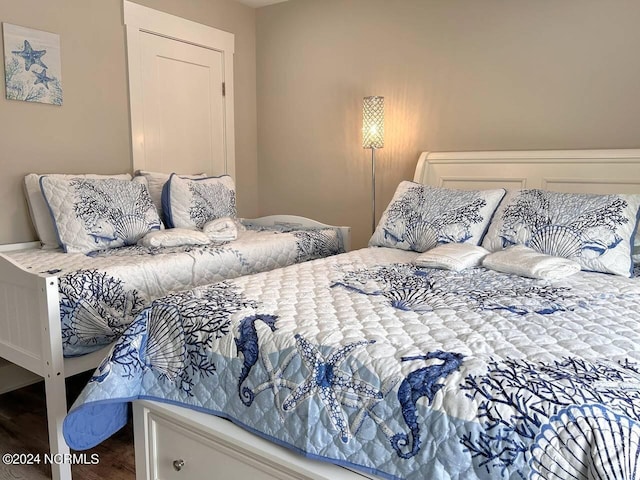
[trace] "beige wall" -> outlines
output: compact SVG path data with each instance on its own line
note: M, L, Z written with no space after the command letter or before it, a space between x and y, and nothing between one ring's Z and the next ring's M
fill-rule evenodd
M361 97L382 94L386 104L386 147L377 154L378 218L401 179L411 179L419 151L584 148L619 148L640 146L640 102L637 95L640 82L640 3L636 0L540 0L294 0L257 10L257 45L259 178L261 214L290 212L354 227L354 247L364 246L371 233L370 153L361 148Z
M130 136L125 38L122 14L122 0L0 0L0 21L52 32L60 34L64 103L62 107L6 100L2 91L0 97L0 244L35 239L22 191L22 178L28 172L109 173L131 171ZM236 164L240 215L255 216L258 210L257 197L255 10L230 0L138 0L140 4L209 25L235 34L236 48L234 68L235 78Z
M137 0L141 4L235 33L236 43L235 70L236 158L240 215L295 213L354 227L354 246L364 246L370 234L370 153L360 148L361 98L366 95L386 96L386 147L377 154L378 218L400 180L410 178L420 150L444 150L638 147L640 58L636 51L640 41L640 3L635 0L543 0L538 2L491 0L295 0L255 10L230 0ZM0 244L34 239L21 189L22 176L29 172L85 172L110 173L130 170L131 163L124 31L121 0L3 0L0 4L0 20L61 34L64 99L63 107L0 100ZM256 77L258 124L256 128Z

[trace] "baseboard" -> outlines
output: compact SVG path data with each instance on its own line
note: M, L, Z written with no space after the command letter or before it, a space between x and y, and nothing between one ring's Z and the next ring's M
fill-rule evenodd
M0 360L0 395L23 387L41 381L43 378L35 374L14 364L1 359Z

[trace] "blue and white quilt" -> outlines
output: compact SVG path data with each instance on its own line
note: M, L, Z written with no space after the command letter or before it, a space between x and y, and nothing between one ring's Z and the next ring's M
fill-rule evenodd
M534 280L477 268L458 273L412 266L416 253L385 248L370 248L206 286L154 300L122 335L73 406L64 423L64 435L72 449L89 449L127 423L127 402L137 399L158 400L222 416L271 440L312 457L392 479L639 479L640 467L640 280L583 272L558 282Z
M63 348L65 356L77 356L97 350L113 342L151 301L170 292L184 290L222 280L264 271L344 252L339 232L333 228L310 229L296 229L277 226L271 229L248 226L248 230L239 232L237 240L223 244L171 247L154 247L132 246L94 252L91 256L47 250L26 250L7 253L9 258L24 268L45 275L57 275L59 279L60 306L62 326Z

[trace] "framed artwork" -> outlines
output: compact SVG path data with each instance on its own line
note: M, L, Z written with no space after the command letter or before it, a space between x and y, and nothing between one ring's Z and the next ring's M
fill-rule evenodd
M60 36L56 34L14 25L3 23L5 71L6 98L10 100L18 100L58 105L62 105L63 97L61 69Z

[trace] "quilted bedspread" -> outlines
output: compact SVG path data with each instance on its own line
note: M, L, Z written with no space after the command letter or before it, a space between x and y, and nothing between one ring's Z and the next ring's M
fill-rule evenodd
M264 271L344 252L337 229L308 229L294 230L285 227L257 228L239 232L238 240L219 245L185 246L168 248L133 246L101 251L91 255L64 253L57 251L35 249L12 252L6 255L25 268L43 275L57 275L59 279L60 306L62 326L63 348L65 356L76 356L91 352L113 342L152 300L173 291L178 291L222 280Z
M220 415L269 439L312 457L393 479L640 479L640 280L583 272L558 282L534 280L477 268L458 273L414 267L415 253L384 248L371 248L218 283L157 299L141 313L114 346L72 408L64 423L64 435L72 449L87 449L103 440L126 423L127 401L150 398Z

